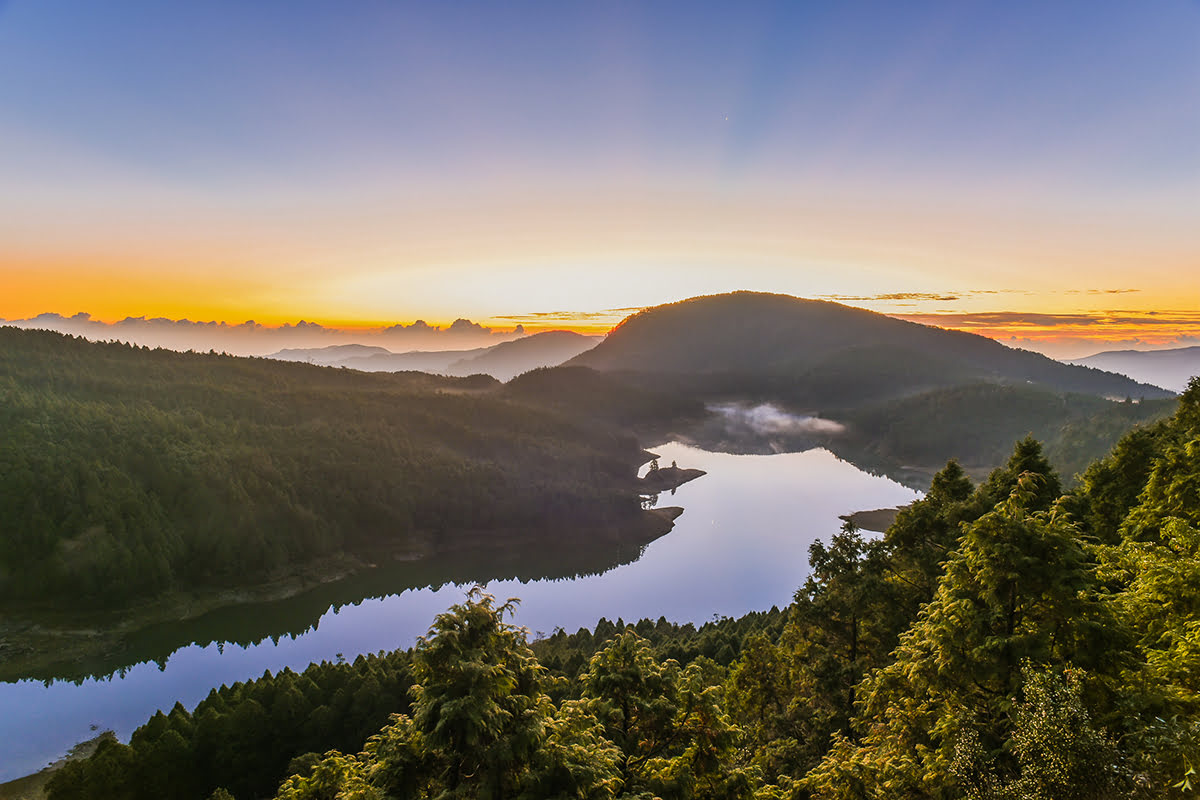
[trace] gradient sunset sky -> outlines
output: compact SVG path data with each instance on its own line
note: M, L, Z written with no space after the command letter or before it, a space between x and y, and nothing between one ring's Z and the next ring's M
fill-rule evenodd
M631 308L741 288L827 298L1006 339L1069 337L1163 345L1200 337L1200 2L933 2L629 3L165 2L0 0L0 319L83 311L105 321L140 315L274 324L305 319L343 327L464 317L496 326L605 328Z

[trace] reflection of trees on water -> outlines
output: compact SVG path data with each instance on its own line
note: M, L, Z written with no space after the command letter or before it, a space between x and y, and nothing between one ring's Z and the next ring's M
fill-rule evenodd
M276 644L285 637L294 639L318 628L320 618L331 609L336 614L341 607L421 589L437 590L449 584L466 585L496 581L570 580L603 574L619 566L635 562L659 534L633 531L591 530L532 537L517 544L472 552L454 552L412 562L397 562L374 568L335 582L322 584L288 599L228 606L192 619L149 626L121 637L119 645L103 655L83 658L65 653L63 662L24 677L49 683L62 680L80 683L90 678L123 677L130 668L142 663L155 663L163 670L174 651L193 645L203 647L215 644L221 653L226 643L249 647L270 640Z
M530 538L518 546L497 547L476 552L457 552L415 562L399 562L372 569L336 582L316 586L296 596L278 601L236 605L216 610L195 619L151 626L124 636L117 647L101 656L84 658L65 655L62 663L26 677L44 681L63 680L79 682L92 677L122 676L132 666L153 661L163 668L172 653L193 644L203 647L216 643L220 650L226 642L246 646L300 636L317 628L320 618L328 611L417 589L438 589L448 584L461 585L502 580L569 580L601 574L638 560L652 538L628 532L602 531L581 535L575 530L573 535L556 534ZM689 445L716 452L771 454L823 447L866 473L889 478L908 487L923 490L928 487L928 475L900 466L847 442L795 437L788 440L702 441L689 437ZM662 496L658 493L641 497L642 509L655 509Z

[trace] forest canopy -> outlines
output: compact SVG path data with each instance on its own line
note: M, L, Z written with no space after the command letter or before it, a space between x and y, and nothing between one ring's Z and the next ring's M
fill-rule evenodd
M515 532L562 536L582 525L621 523L639 514L635 467L646 458L633 437L611 426L507 399L492 390L499 385L489 377L445 378L419 373L372 374L302 364L94 343L49 332L0 328L0 580L2 604L117 605L167 592L265 580L330 554L382 551L406 555L499 545Z
M180 707L147 723L127 745L108 741L91 759L67 766L49 785L50 798L284 798L572 797L1056 800L1190 797L1200 745L1200 637L1195 623L1200 606L1200 381L1194 381L1171 419L1134 431L1084 472L1077 488L1066 493L1036 440L1019 441L1007 463L977 485L952 461L936 476L926 496L903 511L882 538L866 539L851 527L811 550L811 573L788 608L692 627L659 622L613 623L533 641L506 620L510 606L476 590L439 617L414 649L340 666L321 665L216 691L192 713ZM373 733L363 730L385 713L391 714ZM214 756L236 745L237 759Z

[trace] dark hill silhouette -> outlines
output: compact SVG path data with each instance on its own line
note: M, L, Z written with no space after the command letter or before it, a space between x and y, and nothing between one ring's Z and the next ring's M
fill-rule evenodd
M826 404L885 398L933 388L980 381L1039 384L1053 389L1104 396L1163 397L1169 392L1115 374L1061 363L1035 353L1014 349L977 335L926 326L835 303L775 294L737 292L696 298L645 310L625 319L601 344L567 363L607 371L670 373L692 376L681 383L694 391L770 393L799 402Z
M450 375L487 374L506 382L516 376L536 368L556 366L596 346L598 338L567 331L547 331L493 346L477 356L461 359L450 364L446 371Z
M653 387L632 384L618 377L582 367L556 367L531 370L509 381L502 389L504 396L520 402L580 417L610 422L635 431L653 430L660 439L663 430L677 424L686 425L702 419L706 414L703 403L683 393L661 391Z
M1185 389L1191 377L1200 375L1200 345L1182 348L1153 351L1140 351L1130 350L1101 352L1081 359L1072 359L1066 362L1122 374L1134 379L1179 392Z

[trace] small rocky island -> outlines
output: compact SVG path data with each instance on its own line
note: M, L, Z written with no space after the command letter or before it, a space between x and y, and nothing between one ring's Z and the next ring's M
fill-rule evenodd
M855 529L881 533L885 533L894 522L898 514L905 506L897 507L858 511L845 515L841 515L838 517Z
M640 479L642 491L647 494L655 494L674 489L683 484L706 474L705 470L695 469L680 469L674 462L670 467L660 468L655 459L646 475Z

